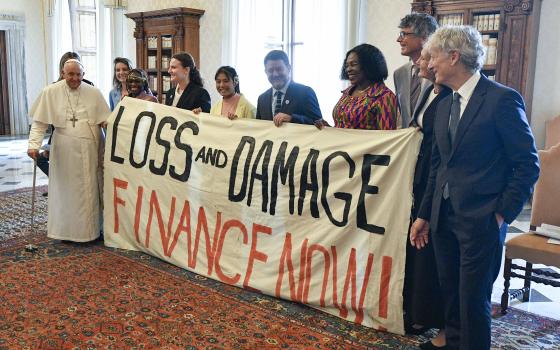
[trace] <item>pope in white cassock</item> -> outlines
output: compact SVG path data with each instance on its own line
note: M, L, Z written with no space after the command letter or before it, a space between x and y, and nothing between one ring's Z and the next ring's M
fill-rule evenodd
M55 127L51 143L48 206L48 237L54 239L85 242L97 239L100 234L100 189L99 185L100 171L99 155L102 147L101 124L105 122L110 112L107 103L98 89L82 82L84 72L82 64L73 58L65 63L63 70L64 79L45 88L32 106L30 115L33 119L29 139L28 155L33 159L37 159L46 129L50 123Z

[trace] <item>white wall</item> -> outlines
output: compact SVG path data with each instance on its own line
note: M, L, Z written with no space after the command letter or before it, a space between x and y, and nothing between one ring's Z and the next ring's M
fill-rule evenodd
M222 65L222 32L223 4L222 0L201 1L195 0L135 0L128 2L128 7L127 12L131 13L156 10L168 8L185 7L206 10L200 21L200 62L195 62L200 69L204 84L211 96L212 101L218 101L219 95L216 91L214 81L214 75L217 68ZM135 25L134 21L127 19L129 36L130 40L126 43L127 47L124 54L135 62L135 41L133 38L134 29Z
M560 41L557 37L558 28L557 21L560 16L560 0L542 0L542 4L532 107L531 124L539 148L544 145L544 122L560 114L560 66L557 61L560 56ZM188 7L206 10L200 21L200 60L199 65L207 88L214 101L219 97L214 88L213 77L216 68L222 65L222 33L223 11L223 0L204 1L200 0L130 0L127 12L137 12L176 7ZM25 17L25 59L28 105L32 103L42 89L51 79L47 74L52 64L45 55L45 46L41 0L0 0L0 13ZM366 0L366 17L367 23L363 24L359 37L359 42L368 42L378 47L385 54L390 74L407 60L401 54L396 39L399 29L397 28L399 20L410 11L410 0ZM134 22L126 19L129 40L124 43L123 54L135 61L135 42L133 38ZM387 81L388 87L393 88L392 76Z
M0 14L16 15L25 18L25 43L24 47L27 90L27 96L28 106L30 106L42 89L48 83L47 70L48 64L45 58L45 53L42 9L40 0L21 0L17 1L9 0L0 0Z
M374 45L382 51L387 62L389 74L386 84L390 89L394 91L394 85L392 75L393 71L408 61L408 57L400 55L400 47L396 40L400 30L398 26L401 18L411 12L410 0L394 0L390 1L382 0L367 0L367 12L365 28L360 35L360 39L364 42Z
M558 20L560 17L560 1L556 0L543 0L541 11L540 28L538 36L537 57L536 62L534 88L533 97L531 119L531 124L537 143L537 147L541 149L544 147L545 135L545 121L560 115L560 39L558 39Z

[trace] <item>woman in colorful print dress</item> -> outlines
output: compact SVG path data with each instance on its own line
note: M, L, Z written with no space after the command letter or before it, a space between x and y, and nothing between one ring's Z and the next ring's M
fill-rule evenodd
M341 79L349 81L351 85L343 91L341 97L333 110L333 118L335 127L342 128L373 130L393 130L397 128L399 116L399 111L397 105L397 99L394 93L383 82L388 76L388 71L385 59L380 50L373 45L361 44L347 52L341 72Z

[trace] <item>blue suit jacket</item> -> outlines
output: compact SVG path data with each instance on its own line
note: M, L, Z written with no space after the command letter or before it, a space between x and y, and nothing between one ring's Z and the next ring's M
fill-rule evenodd
M448 129L452 95L447 97L439 103L434 126L434 135L430 175L425 195L418 214L419 217L430 221L431 230L436 233L444 185L448 182L451 204L455 212L475 224L482 223L495 213L501 214L507 223L511 223L520 212L530 194L539 174L538 156L533 137L525 115L525 107L522 97L514 90L489 80L482 75L459 121L454 144L449 144Z
M313 124L315 120L321 119L322 117L320 109L316 95L312 88L294 82L290 82L288 87L281 107L280 112L288 114L292 116L292 122L302 124ZM256 118L264 120L273 120L272 109L272 87L259 96L257 106Z

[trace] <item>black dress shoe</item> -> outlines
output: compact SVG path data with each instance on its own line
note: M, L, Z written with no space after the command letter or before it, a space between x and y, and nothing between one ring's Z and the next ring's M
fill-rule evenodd
M428 331L430 328L422 326L423 327L416 328L412 326L409 325L405 325L405 333L409 335L421 335Z
M446 345L439 347L435 345L430 341L429 341L419 345L419 348L423 350L446 350L447 348L447 346Z

